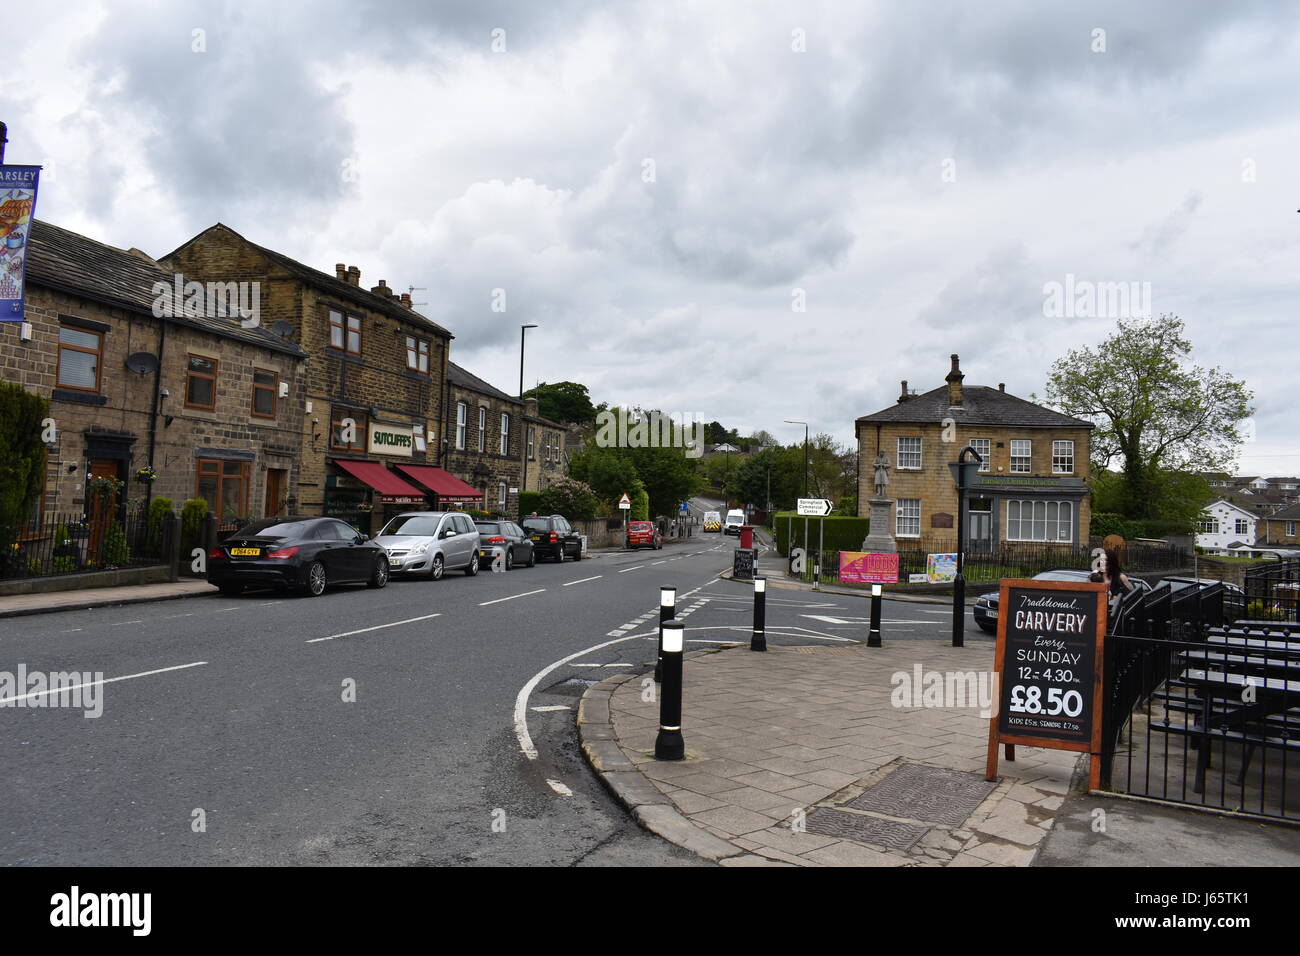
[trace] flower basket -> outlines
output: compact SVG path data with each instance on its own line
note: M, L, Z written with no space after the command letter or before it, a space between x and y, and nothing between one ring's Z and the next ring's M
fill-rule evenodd
M157 480L158 475L151 466L145 466L136 470L134 474L134 478L136 482L147 485L152 483Z

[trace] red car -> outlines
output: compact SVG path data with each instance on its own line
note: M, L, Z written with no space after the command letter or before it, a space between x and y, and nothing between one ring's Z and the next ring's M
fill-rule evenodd
M663 545L662 535L652 521L631 521L628 525L626 536L626 548L633 549L644 547L649 547L655 549L661 549Z

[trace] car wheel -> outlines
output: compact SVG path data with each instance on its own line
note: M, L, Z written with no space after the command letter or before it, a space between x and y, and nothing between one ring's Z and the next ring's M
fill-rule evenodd
M367 584L368 587L378 589L385 587L389 579L389 563L386 557L382 557L376 560L374 569L370 578Z
M310 597L321 596L327 587L327 573L323 563L314 560L308 569L306 583L303 588L305 594Z
M444 572L444 560L442 554L435 554L429 573L430 580L436 581L442 579Z
M513 555L513 548L507 548L505 556L505 568L507 572L513 569L514 562Z
M239 584L223 584L218 587L220 592L223 596L233 597L240 596L244 591L244 586Z
M479 562L477 554L476 552L471 558L464 570L465 576L476 576L479 570Z
M530 548L529 553L529 558L526 565L528 567L534 567L536 564L536 557L535 548Z

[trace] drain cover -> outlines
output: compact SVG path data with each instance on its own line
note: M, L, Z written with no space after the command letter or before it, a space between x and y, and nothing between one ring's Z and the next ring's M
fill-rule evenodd
M885 820L865 815L830 809L817 809L806 818L806 828L808 832L882 846L906 852L928 831L928 827Z
M981 775L914 764L903 764L882 780L845 805L857 809L959 827L997 785L993 782L985 781Z

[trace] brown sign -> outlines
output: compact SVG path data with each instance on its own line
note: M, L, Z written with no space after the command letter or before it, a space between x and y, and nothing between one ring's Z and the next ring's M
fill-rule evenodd
M996 780L999 742L1006 747L1006 759L1014 761L1014 744L1091 753L1090 789L1100 785L1100 759L1104 640L1107 606L1106 584L1007 579L1001 581L998 614L998 632L994 667L998 677L998 711L990 720L986 779Z
M940 528L949 529L954 527L954 520L951 514L939 512L932 515L931 522L932 528Z

